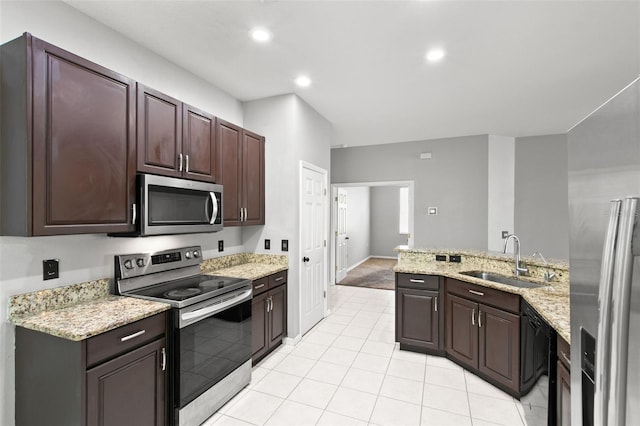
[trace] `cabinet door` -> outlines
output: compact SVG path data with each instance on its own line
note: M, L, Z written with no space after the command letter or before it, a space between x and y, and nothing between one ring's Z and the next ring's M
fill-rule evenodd
M182 150L184 157L184 163L183 176L187 178L204 181L213 182L217 180L216 172L217 166L217 153L215 121L215 117L206 112L185 104L183 104L183 125Z
M182 103L176 99L138 83L137 88L137 137L137 165L138 171L176 177L181 175L180 153L182 155Z
M557 392L556 396L557 400L556 404L557 426L571 426L571 411L570 380L570 372L561 361L557 361Z
M400 288L397 290L398 302L398 340L402 346L404 344L420 348L437 350L439 347L438 331L439 321L437 303L439 292L435 291L430 291Z
M43 235L132 231L132 208L135 198L135 85L134 81L42 41L33 38L33 184L33 216L32 235Z
M87 426L120 426L125 425L156 426L165 425L165 372L162 368L166 362L163 355L166 340L162 338L147 345L132 351L87 371Z
M243 177L242 183L243 189L243 201L242 205L245 209L246 218L245 216L244 224L251 225L259 225L265 223L264 210L264 178L265 174L264 167L264 138L260 136L245 130L243 133L243 167L242 165Z
M255 360L259 359L262 355L266 353L269 347L269 341L267 335L268 320L267 303L268 293L262 293L262 294L253 298L252 303L252 356L255 365Z
M520 317L485 305L479 305L479 309L477 321L479 333L479 371L516 392L519 392L519 350L520 344L519 337Z
M478 305L475 303L451 294L447 294L446 309L446 322L445 326L446 332L446 337L445 341L447 353L452 357L465 364L473 368L478 368L478 334L477 323Z
M286 334L287 320L287 302L286 285L282 285L270 291L269 292L271 304L269 328L269 348L273 347L279 344Z
M235 226L240 225L241 192L242 178L241 174L242 168L242 129L228 122L218 119L216 124L217 130L217 140L219 153L218 158L219 183L223 184L223 222L224 226Z

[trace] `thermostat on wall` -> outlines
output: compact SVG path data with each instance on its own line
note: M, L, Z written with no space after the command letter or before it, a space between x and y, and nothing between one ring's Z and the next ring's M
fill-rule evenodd
M438 208L436 207L428 207L428 215L437 215L438 213Z

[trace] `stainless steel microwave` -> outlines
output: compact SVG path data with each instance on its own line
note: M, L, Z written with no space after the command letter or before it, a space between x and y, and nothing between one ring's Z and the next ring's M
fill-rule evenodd
M134 211L134 222L137 228L135 233L126 235L142 236L215 232L223 229L222 215L223 189L221 185L184 179L144 174L137 174L137 202ZM121 234L115 236L125 236Z

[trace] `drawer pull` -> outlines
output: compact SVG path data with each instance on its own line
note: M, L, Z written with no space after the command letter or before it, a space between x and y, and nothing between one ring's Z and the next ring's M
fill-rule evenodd
M147 331L143 329L130 335L123 337L120 339L122 343L123 342L133 339L142 335Z
M414 278L410 279L410 282L415 283L423 283L426 281L419 279L412 279Z
M484 296L484 293L483 292L475 291L477 290L468 289L469 293L480 296Z
M276 282L281 281L285 278L281 276L281 277L276 278L275 280Z
M565 351L560 351L560 353L562 357L565 361L568 366L571 367L571 361L569 357L563 352Z
M255 286L254 289L255 290L257 290L265 286L265 284L260 284L262 285Z

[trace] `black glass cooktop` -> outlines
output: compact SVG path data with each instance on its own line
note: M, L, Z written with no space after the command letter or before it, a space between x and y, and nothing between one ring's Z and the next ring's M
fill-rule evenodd
M143 297L167 301L185 301L189 299L196 298L200 299L213 297L235 289L238 283L247 281L243 279L219 276L203 275L196 275L196 276L185 278L148 287L129 293L132 295L145 296ZM202 295L204 297L197 297Z

